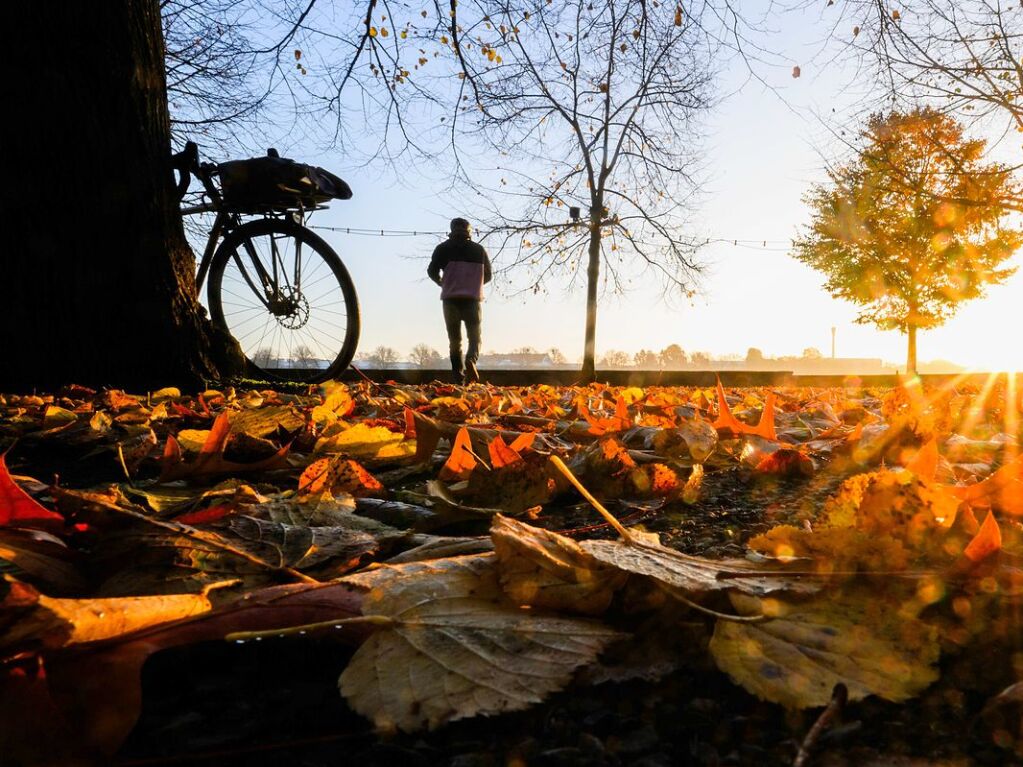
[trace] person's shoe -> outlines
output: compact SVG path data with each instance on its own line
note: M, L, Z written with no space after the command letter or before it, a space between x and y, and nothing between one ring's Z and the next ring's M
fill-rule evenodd
M467 362L465 376L466 382L476 383L480 382L480 377L474 362Z

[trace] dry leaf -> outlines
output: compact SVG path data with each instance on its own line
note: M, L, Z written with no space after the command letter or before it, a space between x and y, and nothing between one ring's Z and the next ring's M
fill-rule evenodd
M915 696L939 677L934 664L939 657L938 630L901 611L899 605L888 602L874 590L843 594L827 594L803 603L789 603L770 598L760 599L733 594L733 603L741 612L749 614L767 613L778 617L756 624L719 620L709 648L718 666L755 696L792 708L809 708L828 704L835 684L845 683L851 701L874 695L896 702Z
M510 519L502 515L496 515L491 525L491 534L499 564L500 582L506 594L518 604L593 615L599 615L607 609L615 593L625 582L627 574L615 568L610 568L597 561L576 542L564 536Z
M601 541L581 541L581 548L602 563L628 572L646 576L666 585L696 594L727 589L761 595L779 591L799 593L813 593L819 589L819 583L809 578L787 575L785 567L772 564L756 565L743 559L731 560L713 560L690 556L651 542Z
M507 602L498 583L494 556L482 555L385 567L346 578L345 582L368 589L363 601L363 615L381 617L387 623L360 647L339 680L340 690L354 709L371 719L379 729L411 732L468 717L525 709L566 686L576 669L594 660L604 646L624 636L594 621L557 617L517 607Z

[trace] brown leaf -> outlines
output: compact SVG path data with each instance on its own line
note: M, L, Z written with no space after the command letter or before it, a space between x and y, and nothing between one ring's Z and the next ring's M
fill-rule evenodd
M696 594L729 589L749 594L762 595L780 591L799 593L813 593L820 589L819 582L809 578L785 574L787 570L797 569L773 564L754 564L744 559L714 560L686 555L658 544L642 541L593 541L581 541L582 549L604 564L632 573L646 576L666 585Z
M500 582L506 594L518 604L599 616L607 609L615 593L625 582L627 574L615 568L610 568L598 561L570 538L516 521L502 515L496 515L491 525L491 534L499 564Z
M379 729L411 732L461 718L525 709L568 684L576 668L592 661L605 646L624 635L590 620L555 617L509 604L498 584L494 556L482 555L382 568L348 577L345 582L368 589L363 602L363 615L380 617L388 625L375 633L358 649L339 681L340 690L355 710L370 718Z
M352 459L333 457L318 460L309 465L299 478L298 489L299 496L320 495L325 492L332 494L343 493L356 497L386 497L387 493L382 484L370 473L356 461Z

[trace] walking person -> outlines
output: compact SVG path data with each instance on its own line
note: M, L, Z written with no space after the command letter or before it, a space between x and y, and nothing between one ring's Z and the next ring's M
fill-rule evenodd
M471 239L472 231L470 223L465 218L453 218L450 223L449 237L435 248L426 274L440 287L444 316L449 342L452 369L457 383L476 382L480 380L476 365L480 353L483 289L483 285L491 280L492 272L490 260L484 248ZM463 364L461 327L464 323L468 344Z

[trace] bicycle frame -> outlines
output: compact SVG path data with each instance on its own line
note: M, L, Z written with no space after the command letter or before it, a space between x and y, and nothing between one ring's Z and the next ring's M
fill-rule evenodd
M205 163L193 168L190 172L198 178L204 187L204 194L210 198L209 202L180 209L183 216L214 212L216 216L200 261L196 276L196 288L199 293L205 281L213 256L220 241L229 231L241 225L241 214L224 210L220 192L212 180L212 167ZM249 287L269 311L274 311L271 302L279 298L279 287L276 257L272 258L273 275L268 274L261 260L248 242L246 246L250 260L261 287L256 285L240 258L235 255L235 260L241 273ZM298 282L300 276L297 272L294 279Z

